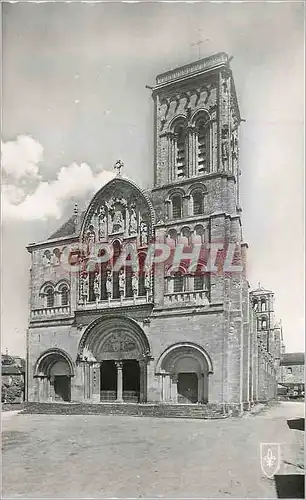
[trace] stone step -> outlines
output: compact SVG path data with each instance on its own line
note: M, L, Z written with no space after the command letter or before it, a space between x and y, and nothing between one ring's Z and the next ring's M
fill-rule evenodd
M223 413L221 408L214 405L203 405L163 404L143 404L125 403L121 404L117 403L100 403L96 404L84 403L43 403L27 402L22 413L33 414L52 414L75 415L101 414L108 415L126 415L143 417L178 418L208 419L217 418L225 418L229 415Z

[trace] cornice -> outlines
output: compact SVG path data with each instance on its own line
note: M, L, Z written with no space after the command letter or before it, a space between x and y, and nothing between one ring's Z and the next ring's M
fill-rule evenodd
M164 184L161 186L154 186L151 190L152 193L178 186L184 186L184 185L196 182L203 182L220 177L221 178L227 178L228 180L232 180L236 183L236 179L234 174L230 172L222 171L216 172L209 172L211 173L200 175L202 176L189 177L182 180L171 181L170 183Z
M30 254L34 249L35 249L48 247L61 244L61 243L76 242L78 241L79 236L80 235L76 234L74 235L51 239L36 243L30 243L26 248Z
M208 57L168 71L158 75L156 78L156 85L153 89L153 94L160 89L164 88L164 87L174 83L179 83L185 80L211 72L223 67L229 67L229 62L228 55L223 52L219 52L221 53L214 54Z

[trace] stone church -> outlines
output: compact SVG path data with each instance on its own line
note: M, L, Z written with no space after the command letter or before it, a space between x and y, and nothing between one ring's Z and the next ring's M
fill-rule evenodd
M265 401L275 396L282 338L281 329L275 322L273 308L273 293L260 287L250 293L246 272L247 245L243 239L240 201L239 128L241 119L229 57L222 52L159 75L152 90L154 110L154 186L147 192L124 177L123 163L119 160L115 166L117 173L113 180L100 187L83 214L76 207L70 219L47 240L26 247L31 255L29 314L27 341L27 401L43 402L62 401L97 403L182 404L213 408L224 414L246 410L258 401Z

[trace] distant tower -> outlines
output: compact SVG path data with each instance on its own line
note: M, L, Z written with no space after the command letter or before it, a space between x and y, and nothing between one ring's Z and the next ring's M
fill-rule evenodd
M274 333L275 324L274 313L274 293L270 290L263 288L259 283L257 289L253 290L250 294L251 299L254 312L256 316L257 330L258 335L260 339L263 343L268 352L272 354L275 349L274 344L275 344Z

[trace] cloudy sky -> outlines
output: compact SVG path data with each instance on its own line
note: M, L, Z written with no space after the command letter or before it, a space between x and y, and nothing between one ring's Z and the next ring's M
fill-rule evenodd
M3 21L2 222L2 346L14 354L24 354L28 309L28 281L29 259L25 246L30 242L44 240L71 214L76 199L82 208L95 192L113 175L113 165L119 157L125 162L124 174L147 189L153 182L153 103L147 85L154 85L155 75L198 58L194 43L202 36L202 57L222 50L233 56L232 64L242 116L246 119L241 128L242 203L245 241L249 243L249 279L252 287L259 282L276 293L275 314L282 319L287 350L302 350L304 345L304 242L303 231L304 103L303 99L304 47L304 3L142 3L58 3L24 3L2 4Z

